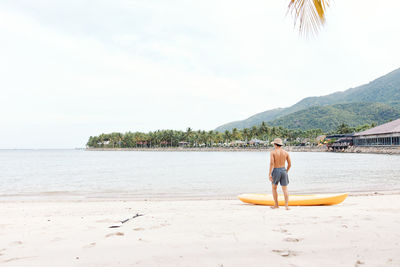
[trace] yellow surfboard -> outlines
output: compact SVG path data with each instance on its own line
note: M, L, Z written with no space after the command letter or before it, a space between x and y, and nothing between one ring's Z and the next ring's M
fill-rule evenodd
M343 202L348 195L348 193L342 193L340 194L324 194L302 195L289 195L289 201L288 206L305 206L328 205L335 205ZM272 194L242 194L237 197L243 202L252 204L261 205L266 205L273 206L274 202ZM278 202L280 206L286 205L285 204L283 195L278 195Z

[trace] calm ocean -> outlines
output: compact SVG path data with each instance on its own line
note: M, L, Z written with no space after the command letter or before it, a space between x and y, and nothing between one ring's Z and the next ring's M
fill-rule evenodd
M108 151L58 150L0 150L0 197L20 196L31 197L55 197L59 196L84 197L126 197L149 198L178 197L225 197L234 196L240 193L259 192L270 192L270 184L267 180L267 173L269 154L265 152L154 152ZM297 152L291 153L293 167L289 174L290 183L289 188L291 193L346 192L400 190L400 155L352 154Z

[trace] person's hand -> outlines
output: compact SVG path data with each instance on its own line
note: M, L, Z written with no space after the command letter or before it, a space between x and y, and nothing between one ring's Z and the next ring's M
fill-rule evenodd
M272 175L269 175L269 179L272 183L273 180Z

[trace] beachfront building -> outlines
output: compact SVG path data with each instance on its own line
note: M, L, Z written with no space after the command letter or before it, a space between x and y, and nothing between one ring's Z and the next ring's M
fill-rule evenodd
M230 146L234 146L245 147L247 144L247 142L240 140L234 140L236 141L232 141L230 144Z
M357 146L400 146L400 119L398 119L365 131L354 134L354 145Z
M327 135L325 139L326 141L326 145L329 151L330 150L337 151L344 150L353 145L354 134L333 134L331 135ZM332 139L335 142L331 142Z
M249 145L252 146L267 146L268 144L268 142L266 141L260 140L256 138L254 138L249 141L248 142Z
M106 141L101 141L96 144L100 146L106 145L109 145L110 143L110 141L108 140L104 140Z
M189 142L182 141L178 143L179 145L179 147L188 147L189 146Z

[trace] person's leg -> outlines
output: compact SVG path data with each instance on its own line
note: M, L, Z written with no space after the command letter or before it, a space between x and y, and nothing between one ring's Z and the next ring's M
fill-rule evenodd
M275 205L270 207L273 209L278 208L279 208L278 201L277 187L279 187L275 184L272 184L272 192Z
M289 198L288 189L287 191L287 186L282 186L282 190L284 194L285 204L286 210L289 210L288 204Z

